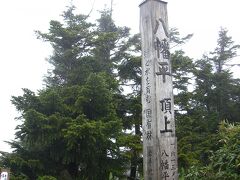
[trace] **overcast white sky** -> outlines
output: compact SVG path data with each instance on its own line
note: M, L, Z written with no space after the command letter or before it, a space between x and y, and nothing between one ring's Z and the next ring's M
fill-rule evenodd
M34 30L40 30L44 32L48 30L50 20L55 20L59 19L59 15L64 11L66 6L70 5L71 0L0 0L0 80L1 84L0 99L0 151L10 151L9 146L2 141L6 140L10 140L14 139L14 129L17 123L14 119L18 115L10 101L12 95L16 96L22 94L21 88L28 88L34 91L41 89L43 77L49 67L45 59L51 54L51 46L36 39ZM170 27L177 27L182 34L194 33L194 37L187 44L184 49L190 57L196 58L200 58L202 54L213 50L216 46L216 41L220 27L224 27L228 29L231 36L236 43L240 44L240 26L239 22L240 12L240 1L236 0L168 0L168 14ZM113 15L114 19L119 26L127 26L131 28L133 33L138 33L139 25L139 5L143 0L113 0L113 6L114 10ZM78 7L77 12L87 14L90 10L94 0L73 0L73 4ZM107 5L108 8L111 0L95 0L94 8L92 16L97 18L97 11L102 9ZM240 77L240 73L235 73L235 76ZM235 68L235 72L239 72L239 68ZM235 59L236 64L240 59Z

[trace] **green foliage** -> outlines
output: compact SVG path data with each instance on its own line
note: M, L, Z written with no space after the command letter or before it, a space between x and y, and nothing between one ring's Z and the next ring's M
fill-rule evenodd
M220 141L219 139L220 148L216 151L214 153L211 158L211 163L210 165L215 173L217 177L221 178L226 177L234 179L239 179L240 177L240 139L239 141L240 133L240 127L239 125L235 125L224 122L222 122L219 127L219 135Z
M43 177L38 177L38 179L36 180L58 180L54 177L50 176L41 176Z
M16 141L10 143L14 151L9 154L3 154L1 161L6 167L10 167L14 177L25 177L28 179L108 179L110 173L113 178L122 177L128 167L127 164L131 158L125 155L129 152L121 150L122 146L125 147L123 138L129 136L122 132L123 126L122 119L123 113L118 110L125 98L121 93L119 85L114 72L116 64L121 61L125 53L129 37L128 28L124 27L122 28L115 25L110 16L110 12L106 10L103 11L97 25L87 22L87 17L83 15L74 15L74 7L71 7L63 13L63 23L56 21L51 21L48 34L37 31L38 38L48 42L53 46L53 55L49 58L49 62L53 65L53 68L45 78L46 88L35 93L28 89L23 89L23 96L12 97L12 102L21 114L19 118L22 122L16 129ZM133 142L140 144L135 139Z
M186 171L182 170L180 175L186 179L210 179L215 180L222 179L227 180L236 179L236 180L240 178L240 167L239 169L240 158L239 154L240 148L239 150L240 144L239 138L240 132L240 126L238 125L234 125L223 121L220 125L219 128L218 137L218 141L215 141L215 143L218 143L218 149L212 152L210 158L210 163L206 166L202 166L198 164L196 164L192 166Z
M193 34L189 34L184 37L181 37L179 32L177 28L171 28L170 30L170 34L169 34L170 36L171 48L184 44L190 39L192 38Z
M117 166L121 166L119 147L116 142L117 137L121 134L122 125L120 120L116 115L116 103L113 98L113 91L106 82L104 74L91 74L84 86L78 86L55 88L49 88L40 92L39 95L32 94L34 98L30 97L30 99L37 99L39 106L35 109L34 107L23 113L24 123L18 127L17 137L23 144L25 149L31 151L33 157L37 161L29 160L26 164L31 169L36 167L39 172L42 165L45 169L49 165L49 173L56 175L59 170L64 171L65 167L71 171L77 171L78 166L81 164L81 177L96 177L100 175L105 178L109 171ZM22 102L16 97L14 103L20 107ZM54 163L55 169L50 168ZM70 171L70 174L75 173ZM52 163L47 163L49 161Z
M11 179L63 180L82 179L100 180L126 178L126 172L130 170L130 179L135 179L143 174L141 127L142 120L141 91L141 50L139 34L130 37L129 28L116 26L111 16L111 12L107 10L100 11L100 17L95 24L88 22L88 17L84 15L75 15L73 6L63 13L63 22L51 21L48 33L36 31L38 38L51 44L54 52L49 58L49 63L53 66L45 78L46 87L35 93L28 89L23 89L23 96L12 96L12 102L20 113L21 124L16 127L16 137L15 141L8 142L14 149L12 153L1 152L0 163L2 167L11 168ZM216 49L208 55L204 55L200 60L194 60L189 57L181 50L177 50L171 54L173 83L175 96L175 106L176 128L178 139L178 156L180 179L239 179L240 169L240 125L234 125L221 121L240 122L240 80L233 77L228 64L232 58L236 56L239 45L235 45L225 29L220 29ZM182 38L176 28L170 32L171 48L175 47L184 43L191 38L192 33ZM123 87L131 87L131 91L127 95L123 93Z
M178 143L179 151L179 161L181 178L188 179L239 179L238 158L239 151L238 136L239 127L226 123L221 123L220 127L218 128L219 123L223 120L227 120L230 122L239 122L239 116L235 109L239 107L239 94L234 93L239 89L238 79L233 79L232 74L228 68L228 62L234 57L239 46L234 44L234 43L228 35L226 29L221 29L219 33L218 46L209 58L206 54L202 59L195 61L192 72L195 78L195 87L192 94L187 100L180 98L180 102L187 102L188 107L185 112L177 114L177 131L179 139Z
M90 30L95 27L93 24L86 21L87 17L83 15L75 15L73 12L75 8L71 6L68 10L63 13L64 23L61 23L57 21L51 21L49 31L48 33L44 33L37 31L38 38L48 42L52 45L54 51L53 55L49 58L49 62L53 65L54 69L49 72L49 76L46 77L46 81L48 85L76 84L82 84L86 79L88 75L89 71L97 71L96 60L90 56L90 50L93 45L94 32Z

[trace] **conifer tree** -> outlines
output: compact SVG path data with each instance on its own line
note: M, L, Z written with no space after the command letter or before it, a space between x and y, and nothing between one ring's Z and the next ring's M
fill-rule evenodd
M118 177L123 176L127 167L126 163L127 159L123 154L121 147L123 145L121 140L124 135L122 131L122 114L119 110L121 103L121 91L114 71L115 67L123 55L125 50L125 43L129 35L129 29L125 27L121 28L116 26L110 17L109 11L105 10L100 13L101 15L96 25L92 24L87 21L87 16L74 14L74 7L70 7L62 14L63 22L55 21L50 22L49 32L45 33L37 31L38 38L50 43L53 48L53 53L49 59L52 67L45 79L46 84L45 88L36 93L24 88L22 96L13 96L12 101L16 108L21 114L22 124L17 127L16 137L16 141L10 143L14 149L13 153L5 154L2 161L6 166L10 167L14 176L17 177L23 176L27 179L35 179L47 176L51 176L60 179L93 179L104 180L109 178L109 176Z

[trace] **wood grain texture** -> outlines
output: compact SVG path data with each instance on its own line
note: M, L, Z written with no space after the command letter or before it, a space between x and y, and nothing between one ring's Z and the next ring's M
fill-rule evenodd
M175 135L174 105L173 92L169 46L168 20L167 15L167 3L159 0L150 0L143 2L140 6L140 28L142 43L142 105L143 109L142 112L143 144L144 180L178 180L177 165L177 141Z

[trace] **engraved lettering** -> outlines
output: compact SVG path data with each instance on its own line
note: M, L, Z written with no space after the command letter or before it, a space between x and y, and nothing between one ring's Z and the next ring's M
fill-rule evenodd
M172 129L168 129L167 125L170 124L170 121L167 120L167 116L164 116L165 124L165 129L164 130L160 130L160 133L172 132Z
M167 82L166 81L166 75L167 75L171 76L171 72L170 74L168 64L167 62L158 62L159 68L159 72L156 73L156 75L162 75L163 77L163 83Z
M160 101L161 106L161 110L165 113L169 112L171 114L172 107L171 109L172 105L171 107L171 98L164 98L164 99Z

